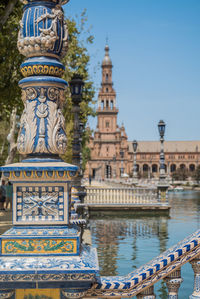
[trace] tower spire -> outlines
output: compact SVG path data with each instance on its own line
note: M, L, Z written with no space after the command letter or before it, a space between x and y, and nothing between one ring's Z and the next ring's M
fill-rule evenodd
M112 63L109 53L109 49L110 51L108 44L109 43L106 43L105 50L105 55L102 63L102 67L103 67L107 66L112 67Z

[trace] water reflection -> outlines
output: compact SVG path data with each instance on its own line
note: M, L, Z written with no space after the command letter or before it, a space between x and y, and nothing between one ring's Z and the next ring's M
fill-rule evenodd
M170 194L170 203L172 207L170 213L170 217L153 215L143 216L137 215L135 211L134 214L125 216L120 213L114 215L97 217L91 217L90 224L92 233L93 245L97 247L98 252L101 275L125 275L147 262L164 251L200 228L200 192L193 192L190 191L177 194ZM182 267L182 276L184 280L179 292L180 298L187 298L191 295L193 288L193 272L190 265L188 264ZM157 298L166 299L167 295L165 284L162 282L155 285Z
M131 260L132 267L131 271L138 266L137 258L141 249L140 240L152 240L157 239L159 244L159 252L162 252L167 249L168 231L168 217L152 217L148 216L137 218L134 216L131 218L125 218L118 214L111 217L107 216L102 219L91 219L90 223L91 225L91 230L93 238L93 242L96 246L98 251L99 261L101 269L101 275L116 275L121 274L118 268L118 263L120 260L125 258L130 261ZM127 249L130 253L130 255L125 254Z

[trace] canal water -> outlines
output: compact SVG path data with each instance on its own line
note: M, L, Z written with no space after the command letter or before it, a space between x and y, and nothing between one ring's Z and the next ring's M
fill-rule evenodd
M174 245L200 228L200 192L190 191L186 191L178 193L171 193L169 197L169 201L172 207L169 216L163 215L162 216L150 214L144 216L136 214L137 212L130 211L126 213L117 213L110 215L104 215L92 216L90 220L90 226L92 234L93 245L97 248L101 273L101 275L125 275L149 261L173 245ZM179 298L183 299L187 298L191 295L193 290L194 276L191 265L188 263L182 267L182 277L184 280L179 291ZM156 298L167 299L166 284L162 281L155 285L155 290Z

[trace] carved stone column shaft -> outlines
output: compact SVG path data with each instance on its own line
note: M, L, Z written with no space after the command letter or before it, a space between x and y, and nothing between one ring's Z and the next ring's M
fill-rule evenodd
M200 257L194 259L189 263L191 263L194 273L194 289L192 295L191 294L190 299L195 299L200 298Z
M180 286L183 281L183 279L181 277L181 269L179 269L173 272L163 280L167 283L166 284L168 289L168 298L171 299L178 299L178 293Z
M154 286L152 286L150 287L139 294L137 295L137 299L155 299L156 297L154 294Z

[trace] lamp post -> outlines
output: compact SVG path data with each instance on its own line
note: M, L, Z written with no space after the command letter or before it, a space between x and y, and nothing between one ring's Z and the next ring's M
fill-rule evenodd
M164 137L166 124L165 123L163 120L160 120L158 124L158 131L159 131L161 147L160 152L160 171L158 187L158 197L159 201L164 202L168 201L167 200L168 192L168 184L165 179L166 179L165 168L165 164L164 145Z
M82 176L82 171L81 167L82 162L81 153L81 145L83 129L83 123L80 122L80 104L82 100L82 94L84 83L81 76L77 74L75 74L72 78L70 82L69 82L72 100L73 108L72 106L72 111L74 115L74 130L72 150L72 162L73 164L78 166L79 168L79 184Z
M132 144L133 146L134 155L133 168L133 179L137 179L138 175L137 176L137 171L136 156L137 148L138 144L136 140L134 140Z
M161 145L160 152L160 180L161 180L165 179L166 175L165 174L165 164L164 147L164 139L165 129L166 125L163 120L160 120L158 124L158 128L160 136L160 141Z
M120 150L121 164L121 169L120 174L121 178L124 172L123 163L124 154L123 150Z
M71 210L75 211L72 213L73 219L77 218L81 215L78 215L74 208L75 206L76 205L83 201L86 194L84 187L81 186L82 174L82 159L81 148L83 130L84 126L82 122L80 120L80 104L82 100L82 94L84 83L81 76L77 74L75 74L69 83L71 93L72 103L72 112L74 116L73 140L72 145L72 163L77 166L79 167L79 169L78 174L73 183L74 196L72 196L73 199L71 203Z
M114 164L113 171L113 176L115 180L116 176L116 157L114 154L113 161L113 166Z

